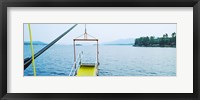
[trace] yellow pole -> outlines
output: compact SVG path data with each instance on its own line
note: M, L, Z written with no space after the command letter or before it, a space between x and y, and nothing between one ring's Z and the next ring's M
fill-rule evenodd
M30 45L32 57L32 64L34 76L36 76L36 70L34 58L34 50L32 42L32 33L31 28L29 23L28 25L30 37Z

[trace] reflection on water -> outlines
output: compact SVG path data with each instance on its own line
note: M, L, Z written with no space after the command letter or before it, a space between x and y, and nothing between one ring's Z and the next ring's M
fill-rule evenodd
M138 47L114 45L100 45L99 48L99 63L100 61L99 70L99 76L176 76L176 48L172 48L150 47ZM68 76L68 75L73 64L74 59L73 58L73 46L67 45L54 45L35 60L37 75L40 76ZM95 62L96 58L96 46L77 46L77 52L76 50L77 55L80 51L83 51L83 62ZM24 45L24 56L25 58L30 56L31 54L29 45ZM24 72L25 77L26 76L33 76L33 70L31 64ZM35 52L36 52L46 45L34 45L34 48Z

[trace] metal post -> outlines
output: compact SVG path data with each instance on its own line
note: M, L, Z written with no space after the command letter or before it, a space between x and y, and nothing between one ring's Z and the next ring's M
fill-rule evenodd
M97 62L99 66L99 57L98 59L99 55L98 57L99 53L98 43L98 39L97 42Z
M73 41L74 51L74 62L76 62L76 55L75 44L75 40Z
M87 39L87 34L86 25L85 23L85 28L84 39Z

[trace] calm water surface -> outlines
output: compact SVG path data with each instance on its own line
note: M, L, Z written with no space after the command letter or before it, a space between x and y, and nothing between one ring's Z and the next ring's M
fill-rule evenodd
M150 47L137 47L117 45L100 45L99 48L99 63L100 61L99 70L99 76L176 76L176 48L172 48ZM68 76L69 73L73 65L73 46L69 45L54 45L35 60L37 75L40 76ZM83 51L83 62L95 62L96 56L96 46L77 46L77 55L79 51ZM25 58L31 56L30 45L24 45L24 56ZM33 72L32 65L30 65L24 72L25 77L26 76L33 76ZM46 45L34 45L35 54L38 50L39 50L45 46Z

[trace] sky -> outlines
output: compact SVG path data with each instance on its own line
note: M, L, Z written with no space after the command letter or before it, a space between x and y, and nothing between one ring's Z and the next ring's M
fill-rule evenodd
M127 39L134 38L132 39L138 38L144 36L149 36L162 37L166 32L171 38L171 34L174 32L176 32L176 25L178 24L86 24L88 34L93 36L99 40L99 43L104 43L122 39ZM74 24L31 24L32 36L33 41L39 41L47 43L49 43L66 31L74 25ZM85 24L79 24L55 44L73 44L73 39L76 38L81 35L84 34L85 30ZM24 41L30 41L28 26L28 24L24 24Z

